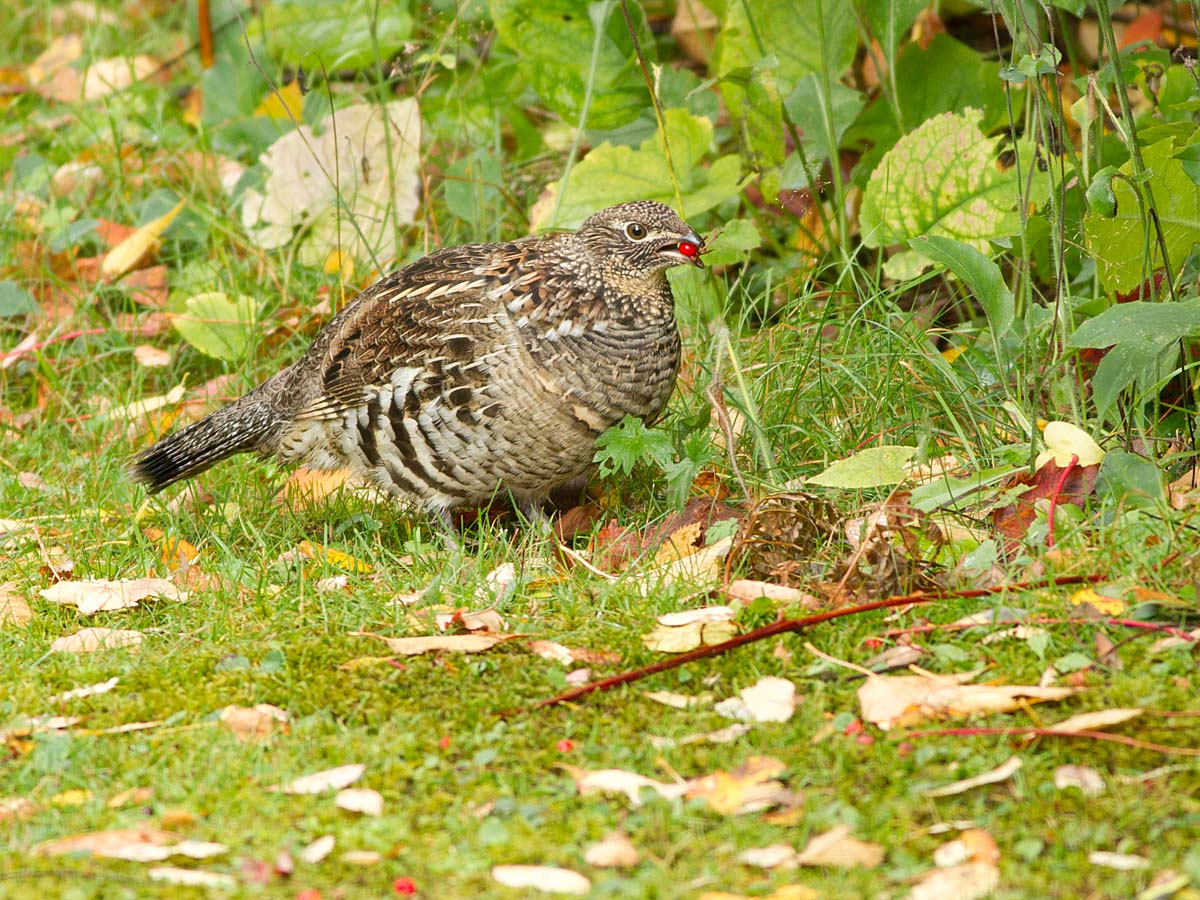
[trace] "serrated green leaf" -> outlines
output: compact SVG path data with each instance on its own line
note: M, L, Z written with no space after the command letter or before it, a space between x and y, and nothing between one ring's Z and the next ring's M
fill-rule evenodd
M1096 261L1097 271L1104 286L1109 292L1128 292L1140 285L1150 273L1162 267L1162 252L1147 223L1133 185L1125 179L1114 179L1111 186L1116 202L1116 216L1109 219L1097 212L1090 212L1084 216L1085 245ZM1182 149L1172 136L1142 150L1145 165L1150 174L1148 186L1153 193L1171 265L1178 267L1200 240L1200 187L1188 176L1183 161L1176 156ZM1119 171L1132 178L1133 165L1130 160ZM1149 244L1149 259L1145 253Z
M246 296L230 299L223 291L197 294L184 302L185 311L174 316L173 324L184 340L206 355L228 361L235 361L244 357L249 349L255 326L257 309L254 298Z
M751 220L738 218L724 222L717 236L707 243L704 256L707 265L724 265L745 260L749 253L761 246L762 238L756 226Z
M817 475L807 480L807 484L846 489L862 489L897 484L908 476L903 466L917 453L917 448L895 445L886 445L867 449L834 463Z
M642 143L639 149L605 143L594 148L571 172L565 190L559 182L552 187L550 195L539 202L532 215L534 228L574 228L596 210L627 200L647 199L658 200L673 207L676 203L671 174L660 133ZM694 116L682 109L668 109L664 115L671 155L683 202L682 215L689 220L736 196L741 189L740 162L734 154L718 158L707 170L699 164L712 143L713 125L707 118ZM559 190L563 197L555 209Z
M629 475L639 461L651 462L665 470L674 463L674 449L670 437L664 432L648 428L641 419L627 415L620 423L608 429L597 439L594 460L599 464L601 477L606 477L618 471Z
M860 214L860 226L866 246L881 247L905 243L916 237L933 234L952 238L983 253L990 252L989 240L1015 233L1017 225L1013 210L1019 196L1015 170L997 171L993 160L996 139L985 137L979 130L980 111L970 110L964 114L947 113L931 119L896 143L869 179Z

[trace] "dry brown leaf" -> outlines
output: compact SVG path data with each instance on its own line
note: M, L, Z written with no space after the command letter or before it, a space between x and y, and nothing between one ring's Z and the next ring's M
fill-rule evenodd
M755 684L741 690L737 697L733 697L716 704L715 711L724 717L746 722L787 722L794 713L797 702L794 684L786 679L769 676L761 679Z
M591 889L591 881L584 876L574 871L558 867L526 865L497 865L492 868L491 875L498 883L511 888L532 888L543 892L576 895L586 895Z
M139 631L106 628L102 627L91 627L82 629L72 634L61 637L52 642L49 649L54 652L63 652L80 653L127 647L136 647L141 644L144 636Z
M275 496L275 502L298 506L305 506L319 503L335 493L344 486L355 480L349 469L339 469L324 471L300 467L291 474Z
M0 585L0 625L9 624L19 626L27 624L32 618L32 613L27 603L19 593L15 582L6 582Z
M231 705L224 708L219 715L219 721L239 739L244 742L264 741L272 737L277 731L288 732L289 717L286 711L270 704L257 704L253 707L246 707Z
M941 797L957 795L978 787L1002 782L1007 780L1021 768L1023 764L1019 757L1012 756L1004 763L993 769L975 776L957 781L939 788L926 790L923 796L930 797Z
M30 84L36 85L46 81L56 72L69 66L81 57L83 48L82 39L79 34L64 34L54 39L35 59L26 69L26 78Z
M600 868L629 868L637 865L640 860L640 855L627 834L618 830L608 834L600 841L592 844L585 849L584 858L589 865Z
M909 896L909 900L976 900L990 894L999 884L999 869L994 864L985 862L973 862L945 869L938 869L926 874L913 888Z
M170 364L171 356L169 352L148 344L143 344L135 347L133 354L136 362L146 368L166 367Z
M363 764L348 764L297 778L287 784L272 786L268 790L287 794L302 795L319 794L329 790L340 790L356 782L366 770Z
M850 827L846 825L839 825L810 839L807 845L797 856L797 862L802 865L847 868L857 867L874 868L882 863L885 852L881 845L856 839L852 836Z
M1009 711L1020 708L1028 701L1059 700L1077 693L1080 689L1074 688L1022 685L974 685L965 683L980 674L978 670L952 675L923 674L898 676L871 675L857 691L863 719L886 730L898 725L912 725L926 720L947 717L953 718Z
M405 656L411 656L434 652L478 653L487 651L504 642L525 637L521 634L505 634L497 633L425 636L402 638L393 638L369 632L351 632L352 636L372 637L384 641L392 652Z
M651 567L633 580L643 595L681 582L700 589L712 588L719 584L724 569L723 562L732 547L733 537L727 537L692 554L660 566Z
M383 797L379 792L368 788L350 788L339 791L335 798L335 805L339 808L350 812L354 812L373 817L378 817L382 815L383 807Z
M10 820L23 820L29 818L37 811L37 807L29 799L22 797L0 798L0 823Z
M664 543L659 547L651 564L655 566L663 566L672 562L693 555L701 548L697 545L702 541L705 529L703 521L694 521L683 526L672 532Z
M786 769L785 764L774 758L762 756L753 756L731 772L719 771L688 781L687 797L704 799L711 809L720 814L737 815L759 811L771 806L792 804L797 798L780 783L775 778Z
M747 603L762 598L785 604L800 604L807 608L819 606L821 602L818 598L801 590L770 582L747 579L738 579L730 582L723 591L731 599Z
M505 621L495 609L486 609L477 611L464 611L460 610L450 613L440 613L435 615L434 623L438 630L444 632L448 630L473 632L487 632L502 633L506 627Z
M689 784L685 782L670 784L663 783L639 774L617 769L606 769L589 771L573 766L563 764L559 766L572 776L581 795L587 795L596 793L609 794L624 794L635 808L641 805L641 796L643 789L649 789L664 799L672 799L686 795L689 789Z
M164 846L175 843L178 838L171 833L146 826L92 832L44 842L34 847L32 853L48 856L81 853L89 853L95 856L120 858L121 854L130 852L129 848L139 845Z
M141 600L150 598L165 599L179 602L187 600L187 594L165 579L155 578L142 578L138 579L76 581L62 581L38 592L49 602L78 607L81 614L90 615L100 611L114 611L137 607Z

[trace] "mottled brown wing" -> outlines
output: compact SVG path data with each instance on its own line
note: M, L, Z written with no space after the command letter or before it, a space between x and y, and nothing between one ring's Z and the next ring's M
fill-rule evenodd
M467 361L475 354L477 342L485 337L502 301L487 298L486 294L520 277L536 241L462 246L436 252L391 274L365 290L327 326L308 351L321 373L321 396L298 414L301 419L334 418L346 409L362 405L367 389L389 382L397 369Z

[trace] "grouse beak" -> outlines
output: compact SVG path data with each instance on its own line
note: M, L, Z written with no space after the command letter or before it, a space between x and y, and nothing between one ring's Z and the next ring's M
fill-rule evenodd
M701 236L693 230L687 233L677 240L673 240L662 247L661 251L681 263L687 263L699 268L703 268L704 264L701 257L704 242Z

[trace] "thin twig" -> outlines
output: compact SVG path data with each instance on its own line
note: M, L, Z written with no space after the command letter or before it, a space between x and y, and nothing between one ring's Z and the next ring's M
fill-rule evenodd
M505 718L578 700L594 692L609 690L694 661L719 655L735 648L783 634L802 631L812 626L843 617L877 610L924 603L953 598L963 599L986 596L1013 590L1029 590L1046 587L1095 582L1101 579L1101 575L1065 576L1041 582L999 586L977 589L932 593L918 592L859 605L826 611L802 618L783 620L752 630L722 643L698 648L651 665L624 672L565 692L532 705L501 713Z

